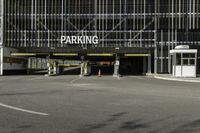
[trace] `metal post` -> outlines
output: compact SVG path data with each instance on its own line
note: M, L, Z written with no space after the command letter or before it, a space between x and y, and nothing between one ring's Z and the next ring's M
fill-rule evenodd
M45 3L44 7L46 8L44 8L45 12L44 10L45 14L45 27L47 27L47 0L45 0L45 1L44 5Z
M163 44L164 46L163 41L163 30L161 30L161 67L160 65L161 69L161 73L163 73L163 69L164 65L163 62L164 64L163 58L164 60L163 51L164 53L163 48Z
M33 30L33 19L34 7L34 0L31 0L31 30Z
M64 20L63 22L64 16L64 1L62 0L62 11L61 24L61 31L63 35L64 27Z
M158 61L157 54L157 0L155 0L155 14L156 12L155 19L155 31L154 35L155 33L154 38L155 38L154 47L155 45L154 52L154 73L157 74L157 62L158 64L157 59Z
M174 0L172 0L172 19L171 23L172 33L172 38L171 36L172 40L172 48L174 48Z

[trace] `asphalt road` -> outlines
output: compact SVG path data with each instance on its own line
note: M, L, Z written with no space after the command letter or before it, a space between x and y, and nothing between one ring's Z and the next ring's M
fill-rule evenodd
M55 77L33 76L6 76L4 77L0 77L0 133L141 133L192 133L200 133L200 84L196 83L189 83L169 81L160 80L149 77L138 76L126 77L119 79L109 76L105 76L100 78L95 76L87 77L81 79L77 76L61 76Z

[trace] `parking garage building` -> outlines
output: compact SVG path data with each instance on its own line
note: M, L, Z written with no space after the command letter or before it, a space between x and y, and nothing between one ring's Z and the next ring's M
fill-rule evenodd
M180 45L187 45L191 48L200 49L200 34L199 30L200 22L200 4L199 0L180 0L178 1L170 0L83 0L0 0L0 75L15 71L30 73L35 72L43 72L52 75L62 74L66 71L70 71L74 68L80 69L75 73L83 75L98 74L100 72L104 74L111 74L115 76L122 75L134 75L152 73L172 73L171 58L169 51ZM197 73L200 73L199 60L199 55L197 55ZM186 65L192 65L189 60Z

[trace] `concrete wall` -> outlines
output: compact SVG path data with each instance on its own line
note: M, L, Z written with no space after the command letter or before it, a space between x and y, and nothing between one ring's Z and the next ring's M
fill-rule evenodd
M196 67L194 66L173 66L173 76L178 77L196 77Z
M18 62L13 61L19 59L24 59L22 58L12 57L11 54L13 52L17 52L17 50L13 48L3 48L3 59L4 57L3 64L3 70L22 70L26 69L26 68L23 62L19 62L21 63ZM8 61L6 61L6 57L7 59ZM12 61L9 61L10 59Z

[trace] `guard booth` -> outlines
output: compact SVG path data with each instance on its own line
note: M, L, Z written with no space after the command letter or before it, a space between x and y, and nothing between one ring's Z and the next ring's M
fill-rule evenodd
M189 49L189 46L187 45L181 45L176 47L175 48L175 49L169 51L170 55L170 59L172 63L172 75L175 77L196 77L197 75L197 49Z

